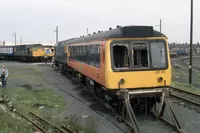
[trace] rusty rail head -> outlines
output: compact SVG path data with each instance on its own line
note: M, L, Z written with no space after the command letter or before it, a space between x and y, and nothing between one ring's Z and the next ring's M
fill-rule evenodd
M62 128L69 133L77 133L73 131L64 125L62 125L61 128Z
M20 115L20 116L28 121L32 124L43 133L47 133L47 131L46 131L34 122L28 118L24 115L17 111L14 112Z
M72 132L68 132L67 130L67 132L64 130L52 124L48 121L43 118L42 118L39 116L30 111L29 113L33 116L43 121L44 122L45 122L51 126L52 127L58 130L62 133L70 133Z

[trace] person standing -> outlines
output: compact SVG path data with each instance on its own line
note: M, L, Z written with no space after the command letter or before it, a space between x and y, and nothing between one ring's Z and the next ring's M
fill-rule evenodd
M8 77L8 69L4 67L6 66L2 65L1 72L2 86L2 88L6 88L6 81Z
M47 64L48 57L46 53L44 57L45 64Z

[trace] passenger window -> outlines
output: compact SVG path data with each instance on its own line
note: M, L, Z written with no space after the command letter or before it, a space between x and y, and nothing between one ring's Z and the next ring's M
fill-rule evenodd
M132 51L134 62L134 68L145 68L149 67L148 60L147 44L145 43L135 43L131 46L133 46Z
M130 57L128 47L128 43L127 45L125 44L117 44L113 46L113 50L114 66L117 68L125 68L130 67Z
M95 62L95 57L94 56L95 50L94 52L95 48L94 46L89 46L90 50L89 48L89 65L94 66Z
M100 65L100 45L96 45L95 49L96 47L95 52L96 50L95 55L95 67L98 67L99 69Z

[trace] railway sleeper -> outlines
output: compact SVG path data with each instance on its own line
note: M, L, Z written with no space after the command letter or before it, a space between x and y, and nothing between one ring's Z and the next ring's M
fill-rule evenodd
M155 115L156 109L156 103L154 107L155 111L151 110L151 114L152 112L156 117L157 119L161 119L164 113L165 109L166 106L167 108L167 110L174 125L173 125L176 131L180 133L185 133L181 128L181 127L177 119L170 102L169 99L169 89L167 88L155 88L157 89L152 89L136 90L132 90L130 91L126 89L120 89L117 93L117 94L122 100L122 116L125 122L131 127L133 132L136 133L140 133L140 129L137 121L135 113L132 106L131 105L130 99L135 96L139 95L152 94L158 94L158 93L162 94L162 97L161 106L159 110L158 115ZM147 110L148 106L147 107L147 102L145 99L145 110Z

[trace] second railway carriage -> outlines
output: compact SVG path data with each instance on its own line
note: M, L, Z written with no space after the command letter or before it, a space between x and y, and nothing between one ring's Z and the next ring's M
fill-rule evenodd
M54 48L55 50L54 46L43 46L45 51L46 56L47 54L47 59L49 60L53 59L51 58L54 57Z
M128 26L124 27L117 27L116 29L112 29L108 31L102 32L84 37L77 38L63 42L60 42L60 45L64 45L67 47L67 51L63 49L62 55L66 54L67 58L65 58L64 63L69 71L73 73L81 82L85 84L90 92L98 97L107 101L110 105L114 105L121 110L121 101L117 95L120 90L128 90L131 98L133 94L134 94L134 98L131 99L134 110L144 110L149 112L159 99L162 95L163 88L171 84L171 68L169 51L168 44L168 38L160 32L153 30L153 27L149 26ZM57 52L59 51L56 51L56 58L62 54ZM56 50L60 47L58 43Z
M55 66L62 68L60 69L65 69L66 67L67 57L66 53L67 53L65 45L66 45L66 41L60 41L62 42L58 42L55 47L55 57L54 58Z
M14 55L13 51L13 47L15 46L0 46L0 59L7 60L12 60Z
M59 67L61 69L65 70L67 66L67 49L68 51L67 42L73 39L68 39L70 40L59 41L61 42L56 43L55 48L55 53L54 62L55 66Z
M14 53L15 59L19 60L28 61L33 61L35 60L40 61L44 58L45 52L45 50L43 46L41 45L43 44L31 44L27 45L18 45L14 47Z

